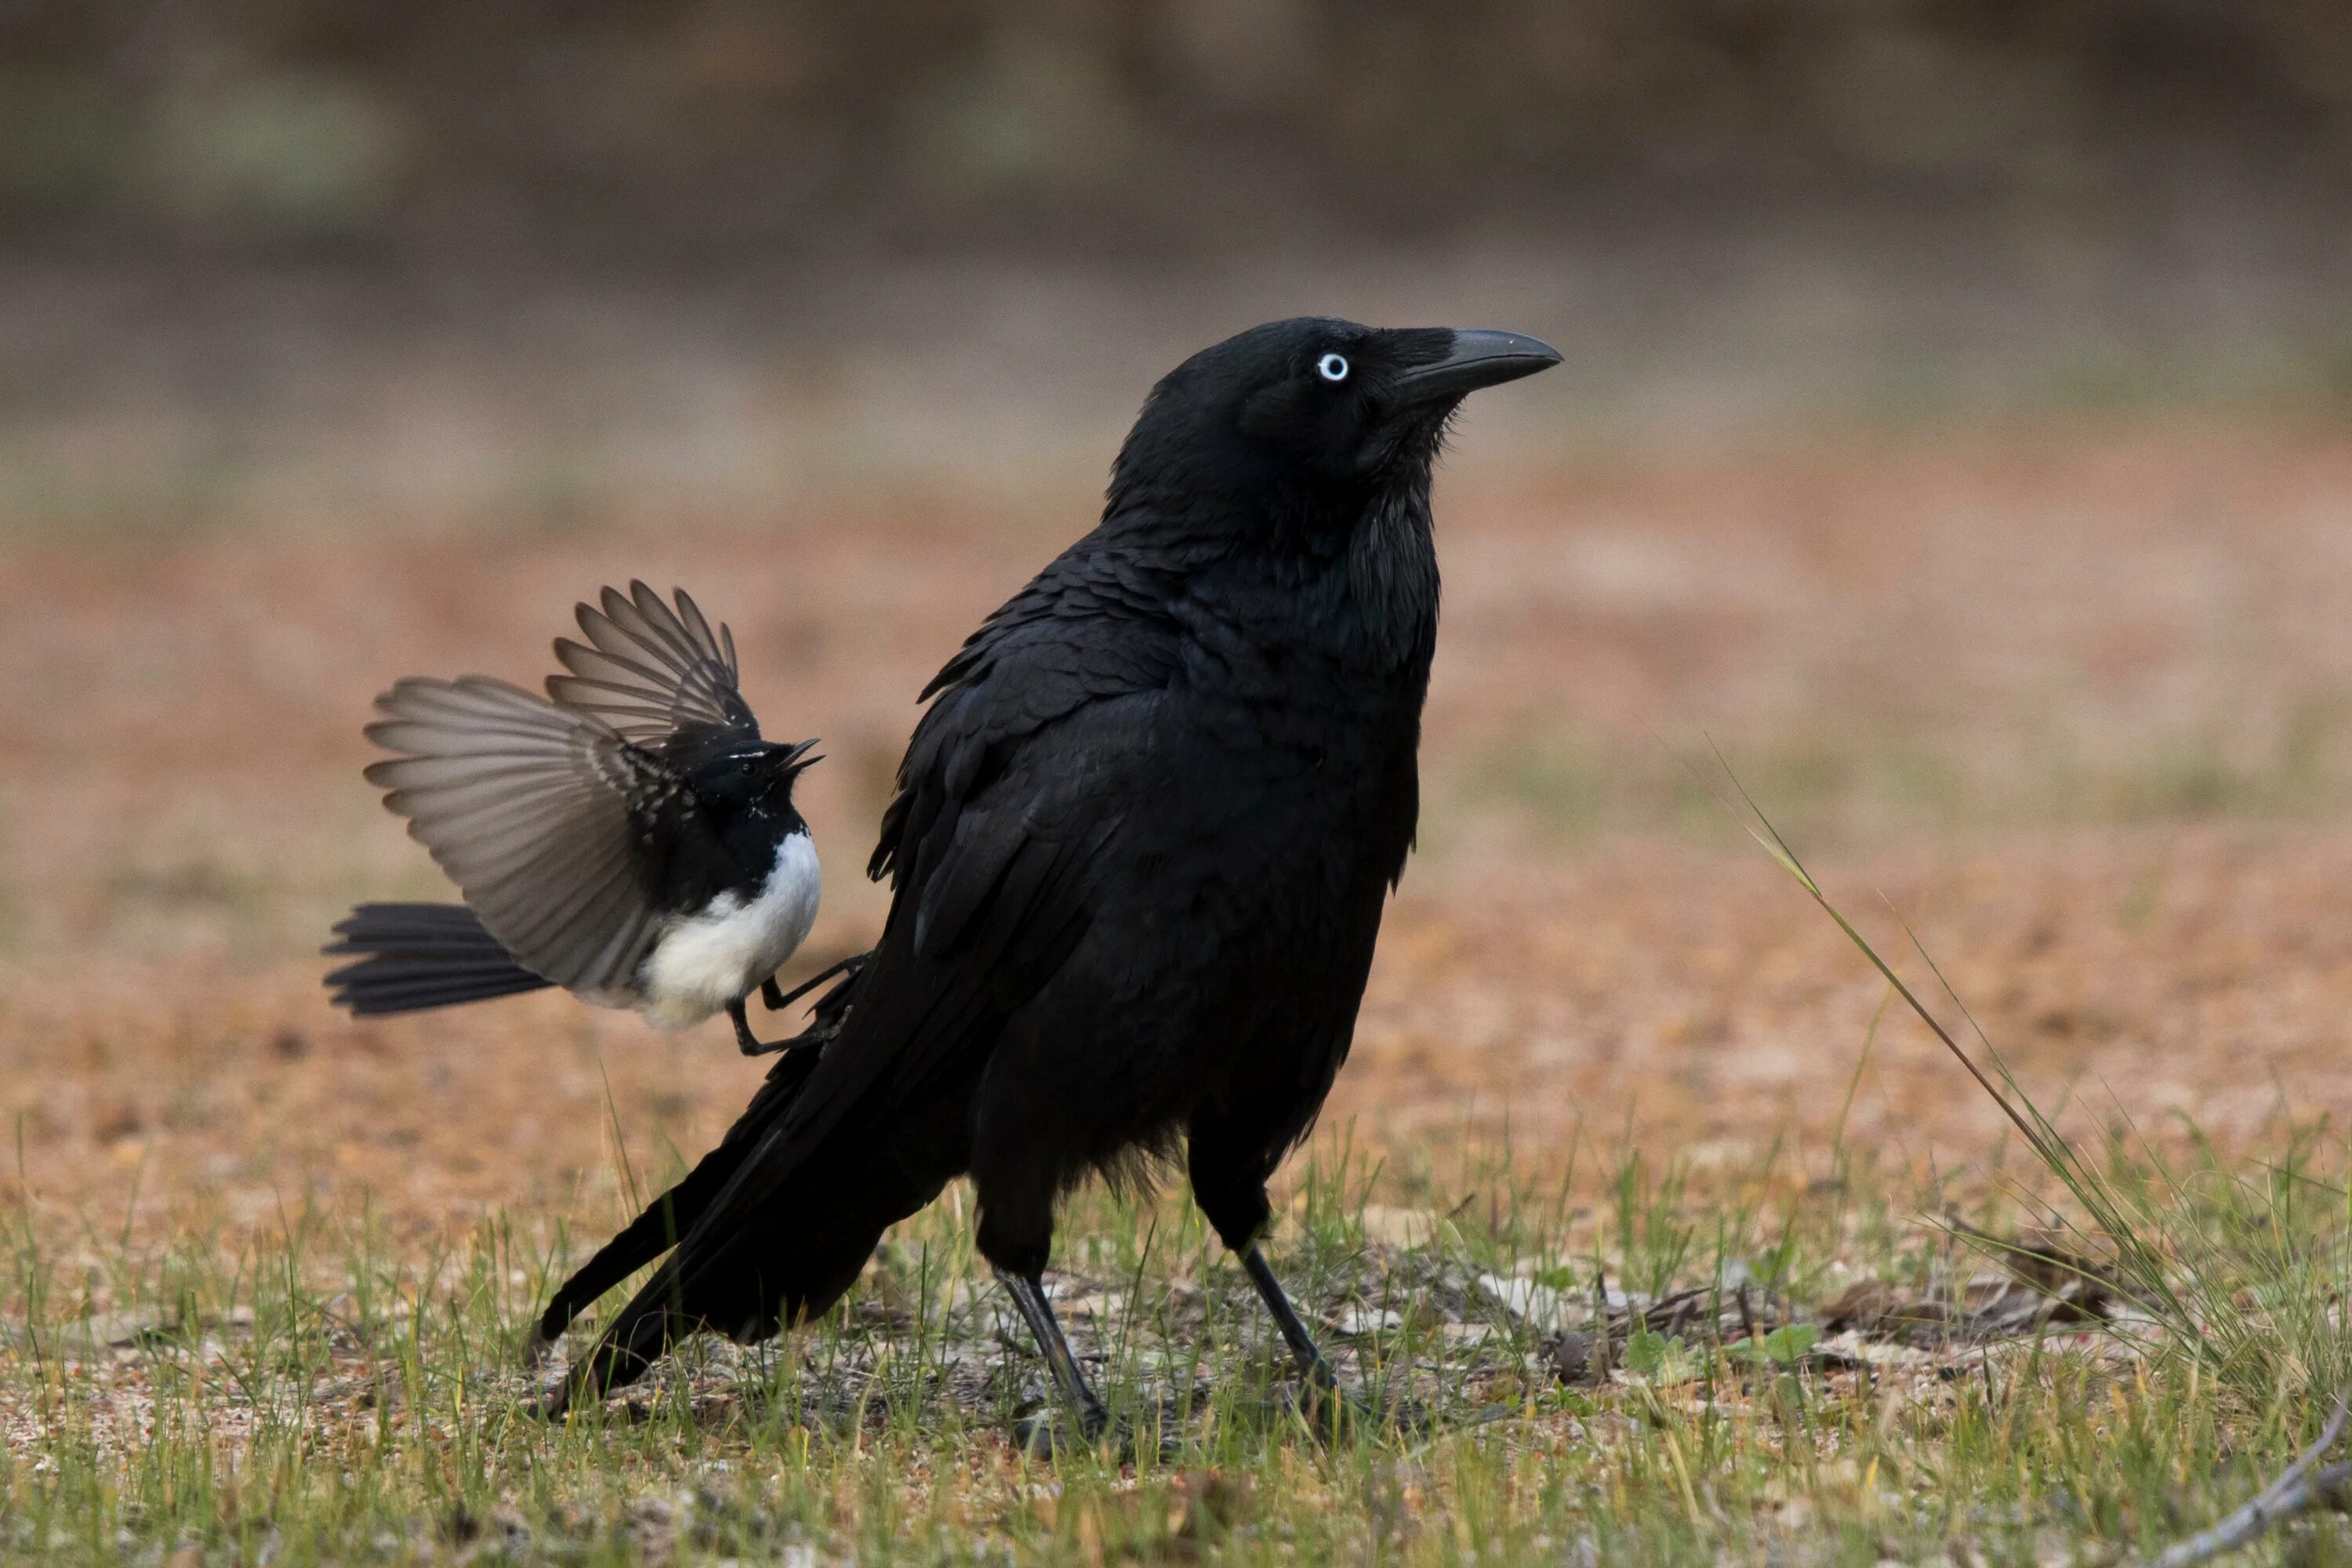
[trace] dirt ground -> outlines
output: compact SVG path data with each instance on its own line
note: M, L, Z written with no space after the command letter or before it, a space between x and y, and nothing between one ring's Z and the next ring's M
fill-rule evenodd
M2081 1127L2182 1115L2240 1144L2278 1116L2344 1115L2352 965L2352 439L2336 420L2293 414L2134 418L1801 443L1769 451L1454 464L1440 481L1446 614L1427 724L1423 845L1391 914L1354 1052L1325 1122L1409 1159L1502 1133L1538 1163L1563 1161L1574 1140L1743 1170L1788 1133L1800 1173L1824 1162L1832 1131L1901 1163L1965 1167L1994 1147L1999 1118L1916 1026L1891 1017L1864 1054L1883 989L1825 920L1709 800L1681 763L1716 746L1864 927L1899 952L1907 920L2037 1097L2078 1096ZM306 1197L368 1194L392 1223L428 1229L496 1205L604 1219L621 1205L615 1137L642 1177L709 1146L758 1078L717 1025L677 1037L548 995L367 1025L328 1009L315 945L354 899L437 896L437 874L359 779L369 698L399 674L479 671L534 680L575 599L634 574L689 586L742 642L748 692L772 734L825 741L804 795L831 880L811 963L862 945L883 909L857 872L921 683L978 618L1091 519L1083 479L1013 504L914 493L720 519L649 510L537 529L359 535L330 526L0 541L0 1106L22 1179L0 1186L60 1228L268 1224Z

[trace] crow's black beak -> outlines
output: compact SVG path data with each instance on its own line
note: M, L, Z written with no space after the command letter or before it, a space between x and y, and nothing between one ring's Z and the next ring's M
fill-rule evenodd
M786 748L781 760L782 765L796 772L824 760L822 754L810 754L820 742L817 739L812 738Z
M1527 335L1500 331L1456 330L1450 351L1439 361L1407 371L1394 379L1397 390L1407 402L1423 402L1460 397L1475 390L1527 376L1560 363L1562 356L1548 344Z

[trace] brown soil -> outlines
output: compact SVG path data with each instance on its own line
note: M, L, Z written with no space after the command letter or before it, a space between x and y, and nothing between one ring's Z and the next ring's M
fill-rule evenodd
M1357 1043L1326 1121L1404 1153L1508 1128L1521 1155L1556 1162L1574 1135L1738 1170L1785 1131L1816 1163L1845 1103L1883 989L1807 899L1694 790L1663 745L1702 755L1708 732L1890 956L1907 919L2036 1095L2159 1126L2173 1110L2240 1144L2277 1115L2344 1114L2352 973L2352 829L2338 803L2352 765L2352 443L2339 430L2198 423L1924 445L1816 445L1790 454L1447 474L1441 500L1448 614L1428 721L1424 845L1392 912ZM806 799L833 880L812 959L849 952L878 924L880 899L855 875L921 684L970 626L1085 522L1091 500L1079 488L1038 508L833 504L782 527L635 514L585 531L357 538L330 531L0 546L0 1115L17 1128L25 1187L47 1216L119 1226L135 1187L142 1215L258 1225L312 1194L343 1204L363 1184L395 1224L435 1226L484 1205L544 1207L602 1223L620 1208L616 1129L642 1178L709 1144L757 1078L716 1026L677 1037L546 995L366 1026L325 1006L312 950L335 913L359 896L436 896L437 875L358 779L368 698L403 672L538 674L574 597L635 574L687 584L739 631L751 696L773 733L825 738ZM1918 1026L1890 1016L1862 1068L1843 1131L1853 1145L1947 1168L1988 1155L2000 1119Z

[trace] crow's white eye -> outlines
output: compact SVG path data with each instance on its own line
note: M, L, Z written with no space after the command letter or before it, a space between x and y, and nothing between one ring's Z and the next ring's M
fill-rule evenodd
M1317 363L1318 374L1328 382L1336 384L1345 381L1350 371L1349 362L1343 356L1336 353L1328 353Z

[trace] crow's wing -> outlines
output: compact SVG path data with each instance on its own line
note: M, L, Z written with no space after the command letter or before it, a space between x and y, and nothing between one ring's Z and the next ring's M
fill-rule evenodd
M884 937L906 973L856 992L876 1044L865 1048L891 1067L884 1079L910 1087L927 1078L947 1040L903 1011L900 996L929 1000L932 1013L950 1016L983 994L999 1015L1024 1004L1050 978L1088 919L1094 862L1138 798L1158 781L1157 718L1181 657L1180 626L1165 607L1169 574L1098 531L1075 546L987 621L922 694L931 701L903 759L869 873L890 878L895 894Z
M887 1111L992 1042L996 1026L1049 981L1087 930L1100 860L1137 801L1160 775L1153 738L1181 649L1176 622L1162 612L1150 566L1126 558L1097 533L1076 546L986 623L925 694L934 699L908 747L872 869L893 879L894 898L880 943L850 988L848 1018L799 1095L781 1106L732 1176L687 1233L661 1279L692 1303L700 1276L724 1274L733 1247L761 1244L751 1222L763 1203L832 1133ZM626 1338L637 1320L669 1309L648 1285L610 1332Z
M591 993L627 986L663 926L662 912L650 906L636 847L647 827L691 829L692 799L678 775L658 757L625 740L602 720L487 677L403 679L376 701L384 717L365 730L375 744L401 755L369 766L366 775L462 891L484 927L522 965L559 985Z
M730 630L724 624L714 629L685 590L675 591L675 609L642 581L633 581L626 595L609 586L601 591L601 609L581 603L574 613L588 644L558 638L553 649L568 674L549 677L548 695L565 707L594 715L625 740L682 763L760 740L759 723L739 690L740 668Z
M1138 781L1118 775L1146 762L1150 733L1144 708L1120 700L1164 693L1181 657L1181 627L1169 605L1191 562L1176 554L1139 551L1105 526L1074 546L987 619L920 694L932 704L911 739L869 868L869 876L890 878L896 894L890 921L909 920L914 951L932 959L951 953L1017 858L1034 862L1049 846L1097 830Z

